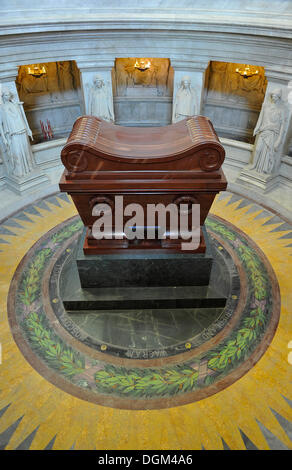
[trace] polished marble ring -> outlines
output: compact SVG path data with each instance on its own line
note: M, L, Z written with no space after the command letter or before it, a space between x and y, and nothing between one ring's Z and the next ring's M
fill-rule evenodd
M65 221L44 235L27 253L18 266L11 282L8 299L8 317L12 333L19 348L27 360L41 375L61 389L82 399L107 406L128 409L158 409L190 403L208 397L231 385L251 369L263 355L272 340L278 324L280 308L279 288L273 269L263 253L252 240L235 226L215 215L209 215L206 226L212 240L215 262L213 281L227 297L226 308L159 310L131 310L70 313L64 309L61 296L63 275L74 253L74 248L82 229L82 224L78 216Z

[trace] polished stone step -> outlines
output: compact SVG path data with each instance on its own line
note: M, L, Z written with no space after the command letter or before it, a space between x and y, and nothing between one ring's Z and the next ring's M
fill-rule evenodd
M224 307L226 303L226 297L219 294L211 288L207 286L182 286L130 288L81 288L77 278L74 283L71 275L71 283L66 285L66 289L63 295L63 303L66 310L74 311L85 310L104 310L127 309L152 309L169 308L173 309L180 308L211 308Z
M216 281L209 285L210 274L209 269L213 263L213 258L210 254L210 247L205 258L203 254L203 261L210 264L201 278L199 258L193 259L189 269L184 272L185 284L181 285L179 276L171 275L171 284L166 284L168 277L165 271L158 269L159 276L148 277L142 285L123 283L125 276L129 282L132 275L135 280L144 275L142 267L136 271L131 268L131 276L127 277L125 271L120 267L124 258L129 264L145 260L150 263L149 257L140 255L136 258L128 255L107 255L113 264L110 269L100 269L105 268L109 260L104 260L102 256L88 256L84 257L87 273L87 279L93 279L95 284L84 286L80 272L80 266L78 262L82 257L82 236L64 266L60 278L60 293L65 309L72 312L100 311L129 310L151 310L168 309L172 310L185 309L209 309L224 308L229 294L229 289L225 284L227 273L224 263L215 263L212 278ZM182 263L184 258L190 262L189 255L157 255L150 261L155 262L164 261L168 264L173 256L177 268L181 268L177 272L182 270ZM196 277L201 281L197 284L193 283L194 279L189 276L191 282L187 285L187 272L197 271ZM108 285L109 279L113 279L113 285ZM206 276L207 283L202 282ZM177 278L178 284L174 284ZM148 283L149 279L153 282Z

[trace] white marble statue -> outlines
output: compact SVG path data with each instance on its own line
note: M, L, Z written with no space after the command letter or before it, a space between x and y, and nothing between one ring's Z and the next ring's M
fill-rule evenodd
M182 79L173 104L173 115L172 122L174 123L186 118L198 114L198 99L195 91L191 86L191 82L190 77L184 76Z
M260 173L268 174L272 174L276 161L276 154L281 143L284 131L286 109L284 104L281 99L282 93L282 89L276 89L270 93L267 99L264 103L256 126L253 134L258 136L256 144L253 163L250 168Z
M102 77L97 75L94 79L93 84L89 91L89 95L88 110L90 115L93 115L105 120L114 122L114 115L113 111L112 100L109 89L109 86L106 85Z
M8 156L10 169L11 173L17 177L21 177L31 172L34 168L34 162L28 135L33 141L31 129L29 127L22 105L23 103L14 98L14 93L7 88L2 88L0 110L0 135Z

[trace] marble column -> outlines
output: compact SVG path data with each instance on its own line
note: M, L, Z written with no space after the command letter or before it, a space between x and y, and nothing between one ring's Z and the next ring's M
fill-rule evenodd
M0 158L3 163L1 165L2 169L4 186L7 187L17 194L23 195L49 183L49 179L42 169L38 167L34 159L30 140L28 141L27 150L28 154L26 159L21 154L21 153L14 155L13 147L5 145L2 137L0 135ZM15 82L17 75L17 68L12 71L8 71L0 76L0 89L1 101L2 99L2 90L9 90L13 96L13 101L20 102ZM25 116L22 104L18 104L20 112L24 117ZM20 161L23 157L27 162ZM5 108L3 107L1 112L5 112Z
M266 68L265 72L268 82L268 84L260 116L254 132L259 128L260 131L264 124L264 110L267 116L268 105L271 101L271 97L274 92L280 92L281 96L279 103L278 101L279 118L283 120L282 128L279 124L280 134L280 138L279 145L276 138L271 137L269 142L269 137L266 133L265 140L269 145L268 151L270 159L273 163L271 170L265 166L257 164L263 145L262 141L263 135L262 131L257 133L255 142L253 149L251 162L241 170L240 174L236 182L249 188L257 190L263 193L267 193L279 186L280 182L280 172L281 160L284 155L287 146L288 134L291 122L292 107L288 100L288 94L290 90L288 85L292 78L290 74ZM276 118L275 127L278 126L279 119ZM278 144L275 151L275 143Z
M205 73L209 63L208 61L201 62L197 62L179 61L171 58L171 65L174 70L174 78L173 99L173 103L175 103L177 93L180 87L181 82L184 76L188 76L190 79L192 88L195 92L197 96L197 110L196 114L201 114L202 106L205 77Z
M113 63L109 62L101 64L89 63L81 62L77 61L77 65L80 72L82 92L83 104L83 108L82 110L83 114L91 114L90 109L90 92L97 76L103 80L104 84L104 88L106 91L108 101L112 115L114 116L113 105L112 78L112 68L114 65Z

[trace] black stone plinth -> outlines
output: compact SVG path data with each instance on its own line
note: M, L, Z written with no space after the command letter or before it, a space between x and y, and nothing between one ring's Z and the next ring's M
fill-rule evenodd
M207 286L209 283L213 259L208 236L205 229L203 228L207 248L204 254L199 253L197 254L186 253L164 254L152 252L132 253L105 254L97 255L84 255L83 250L83 246L85 235L85 229L80 239L77 247L76 260L81 286L81 287L86 288L94 287L98 288L113 287L153 287L186 286Z
M219 262L220 254L219 250L215 251L217 258L213 260L208 238L205 233L207 244L207 253L198 255L187 254L179 255L169 255L147 254L147 256L139 254L115 255L83 255L82 247L85 234L84 233L75 248L69 255L62 269L59 287L64 306L68 312L76 313L93 312L134 311L155 312L164 311L181 312L190 309L196 309L209 315L217 314L219 309L224 309L230 286L228 269L223 259ZM171 261L175 275L170 271L167 262ZM159 271L162 261L166 275ZM131 272L131 263L134 259L135 270ZM86 287L82 286L81 279L85 281ZM178 280L186 285L177 285ZM146 266L146 273L142 270ZM171 286L170 281L176 284ZM153 278L148 274L152 272ZM190 282L196 282L193 286ZM212 273L210 278L211 266Z
M124 309L128 310L147 309L163 309L167 308L171 309L192 308L213 308L224 307L226 303L226 297L218 294L215 290L208 286L189 286L167 287L121 287L89 288L82 288L80 282L76 266L72 263L67 269L67 282L62 297L64 306L66 310L74 311L87 310L109 310Z

